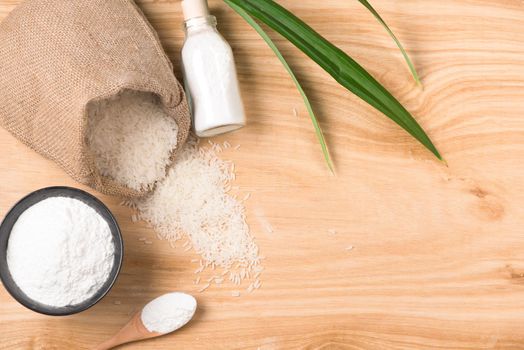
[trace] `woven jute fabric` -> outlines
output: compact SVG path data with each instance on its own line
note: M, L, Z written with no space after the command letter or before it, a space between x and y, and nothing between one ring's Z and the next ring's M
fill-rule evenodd
M156 33L133 0L27 0L14 9L0 25L0 124L21 141L44 156L54 161L76 180L106 194L124 197L137 197L145 195L147 191L135 191L99 174L95 166L93 156L86 145L87 117L87 105L91 102L111 97L126 89L156 93L169 116L173 117L179 125L178 149L185 143L190 125L189 109L183 90L174 74L172 65L164 51ZM173 150L173 160L177 152Z

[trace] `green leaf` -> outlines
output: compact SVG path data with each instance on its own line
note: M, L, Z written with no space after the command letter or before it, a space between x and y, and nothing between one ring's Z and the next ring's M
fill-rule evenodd
M395 42L402 54L417 84L421 86L422 84L416 70L414 65L408 55L403 46L392 31L378 13L371 5L367 0L359 0L359 2L369 10L374 16L383 26Z
M307 55L333 77L340 84L394 121L420 142L438 158L443 159L429 137L406 109L379 83L363 68L355 61L340 49L327 40L296 16L272 0L228 0L229 3L233 3L283 36Z
M229 0L224 0L227 4L245 20L257 32L273 51L287 71L291 77L295 84L303 99L315 129L316 134L321 146L324 157L327 164L332 173L334 172L334 168L322 130L314 113L312 106L306 94L298 80L287 62L277 47L271 39L258 23L246 12L241 8Z

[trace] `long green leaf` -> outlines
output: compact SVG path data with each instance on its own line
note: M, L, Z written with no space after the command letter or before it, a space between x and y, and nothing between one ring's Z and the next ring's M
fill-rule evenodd
M356 95L387 116L403 128L420 142L438 158L442 160L441 155L425 132L407 110L379 83L363 68L344 52L324 38L304 22L283 7L271 0L227 0L233 3L283 36L317 63L338 82Z
M386 30L394 41L400 50L409 68L414 79L418 85L422 85L419 77L414 65L411 60L400 41L399 41L395 35L382 18L378 13L367 0L359 0L360 3L367 8L382 25Z
M321 128L315 115L310 102L306 94L291 68L277 47L271 39L258 23L244 10L229 0L224 0L227 4L245 20L262 38L273 51L287 71L291 77L302 97L311 119L314 126L317 137L320 143L325 160L331 172L334 172L333 162L332 162L326 142Z

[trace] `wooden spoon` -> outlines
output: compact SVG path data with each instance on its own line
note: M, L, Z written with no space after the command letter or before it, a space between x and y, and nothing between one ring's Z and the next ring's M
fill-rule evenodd
M143 323L141 317L142 309L136 313L128 323L118 332L111 338L95 347L93 350L108 350L120 345L136 341L143 340L160 336L164 335L163 333L151 332L145 327Z
M164 335L173 332L188 323L194 315L197 305L196 300L191 296L187 294L174 292L166 294L153 300L142 309L136 313L128 323L117 333L113 337L94 348L93 350L108 350L120 345L136 341L148 339ZM147 326L143 324L146 322Z

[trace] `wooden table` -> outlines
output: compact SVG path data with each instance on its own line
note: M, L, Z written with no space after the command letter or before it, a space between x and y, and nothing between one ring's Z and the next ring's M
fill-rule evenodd
M124 232L126 253L123 270L114 290L98 305L85 313L65 318L52 318L29 312L13 300L4 289L0 290L0 349L86 349L109 336L128 320L132 312L152 298L175 289L196 294L200 308L193 323L176 334L122 348L126 349L524 349L524 3L520 0L373 0L375 6L406 46L422 78L424 90L415 85L397 49L383 29L356 0L280 1L361 63L403 102L430 134L450 165L443 166L400 128L343 89L311 61L277 35L272 35L303 83L320 118L338 169L336 178L326 169L310 122L297 91L281 65L257 34L219 0L211 2L223 33L234 47L250 125L240 132L215 139L241 145L240 150L224 152L222 157L236 161L238 187L253 194L248 202L248 220L265 259L261 290L236 298L230 296L234 286L213 287L200 294L195 291L193 253L171 249L168 243L156 240L154 231L130 220L130 211L118 205L119 199L98 195L116 214ZM54 165L26 148L6 132L0 130L0 214L4 214L14 202L28 192L49 185L79 186ZM156 28L179 73L179 52L183 41L182 20L178 2L145 0L138 2ZM0 19L21 1L0 0ZM269 234L255 217L261 211L275 230ZM153 245L144 245L138 237L152 238Z

